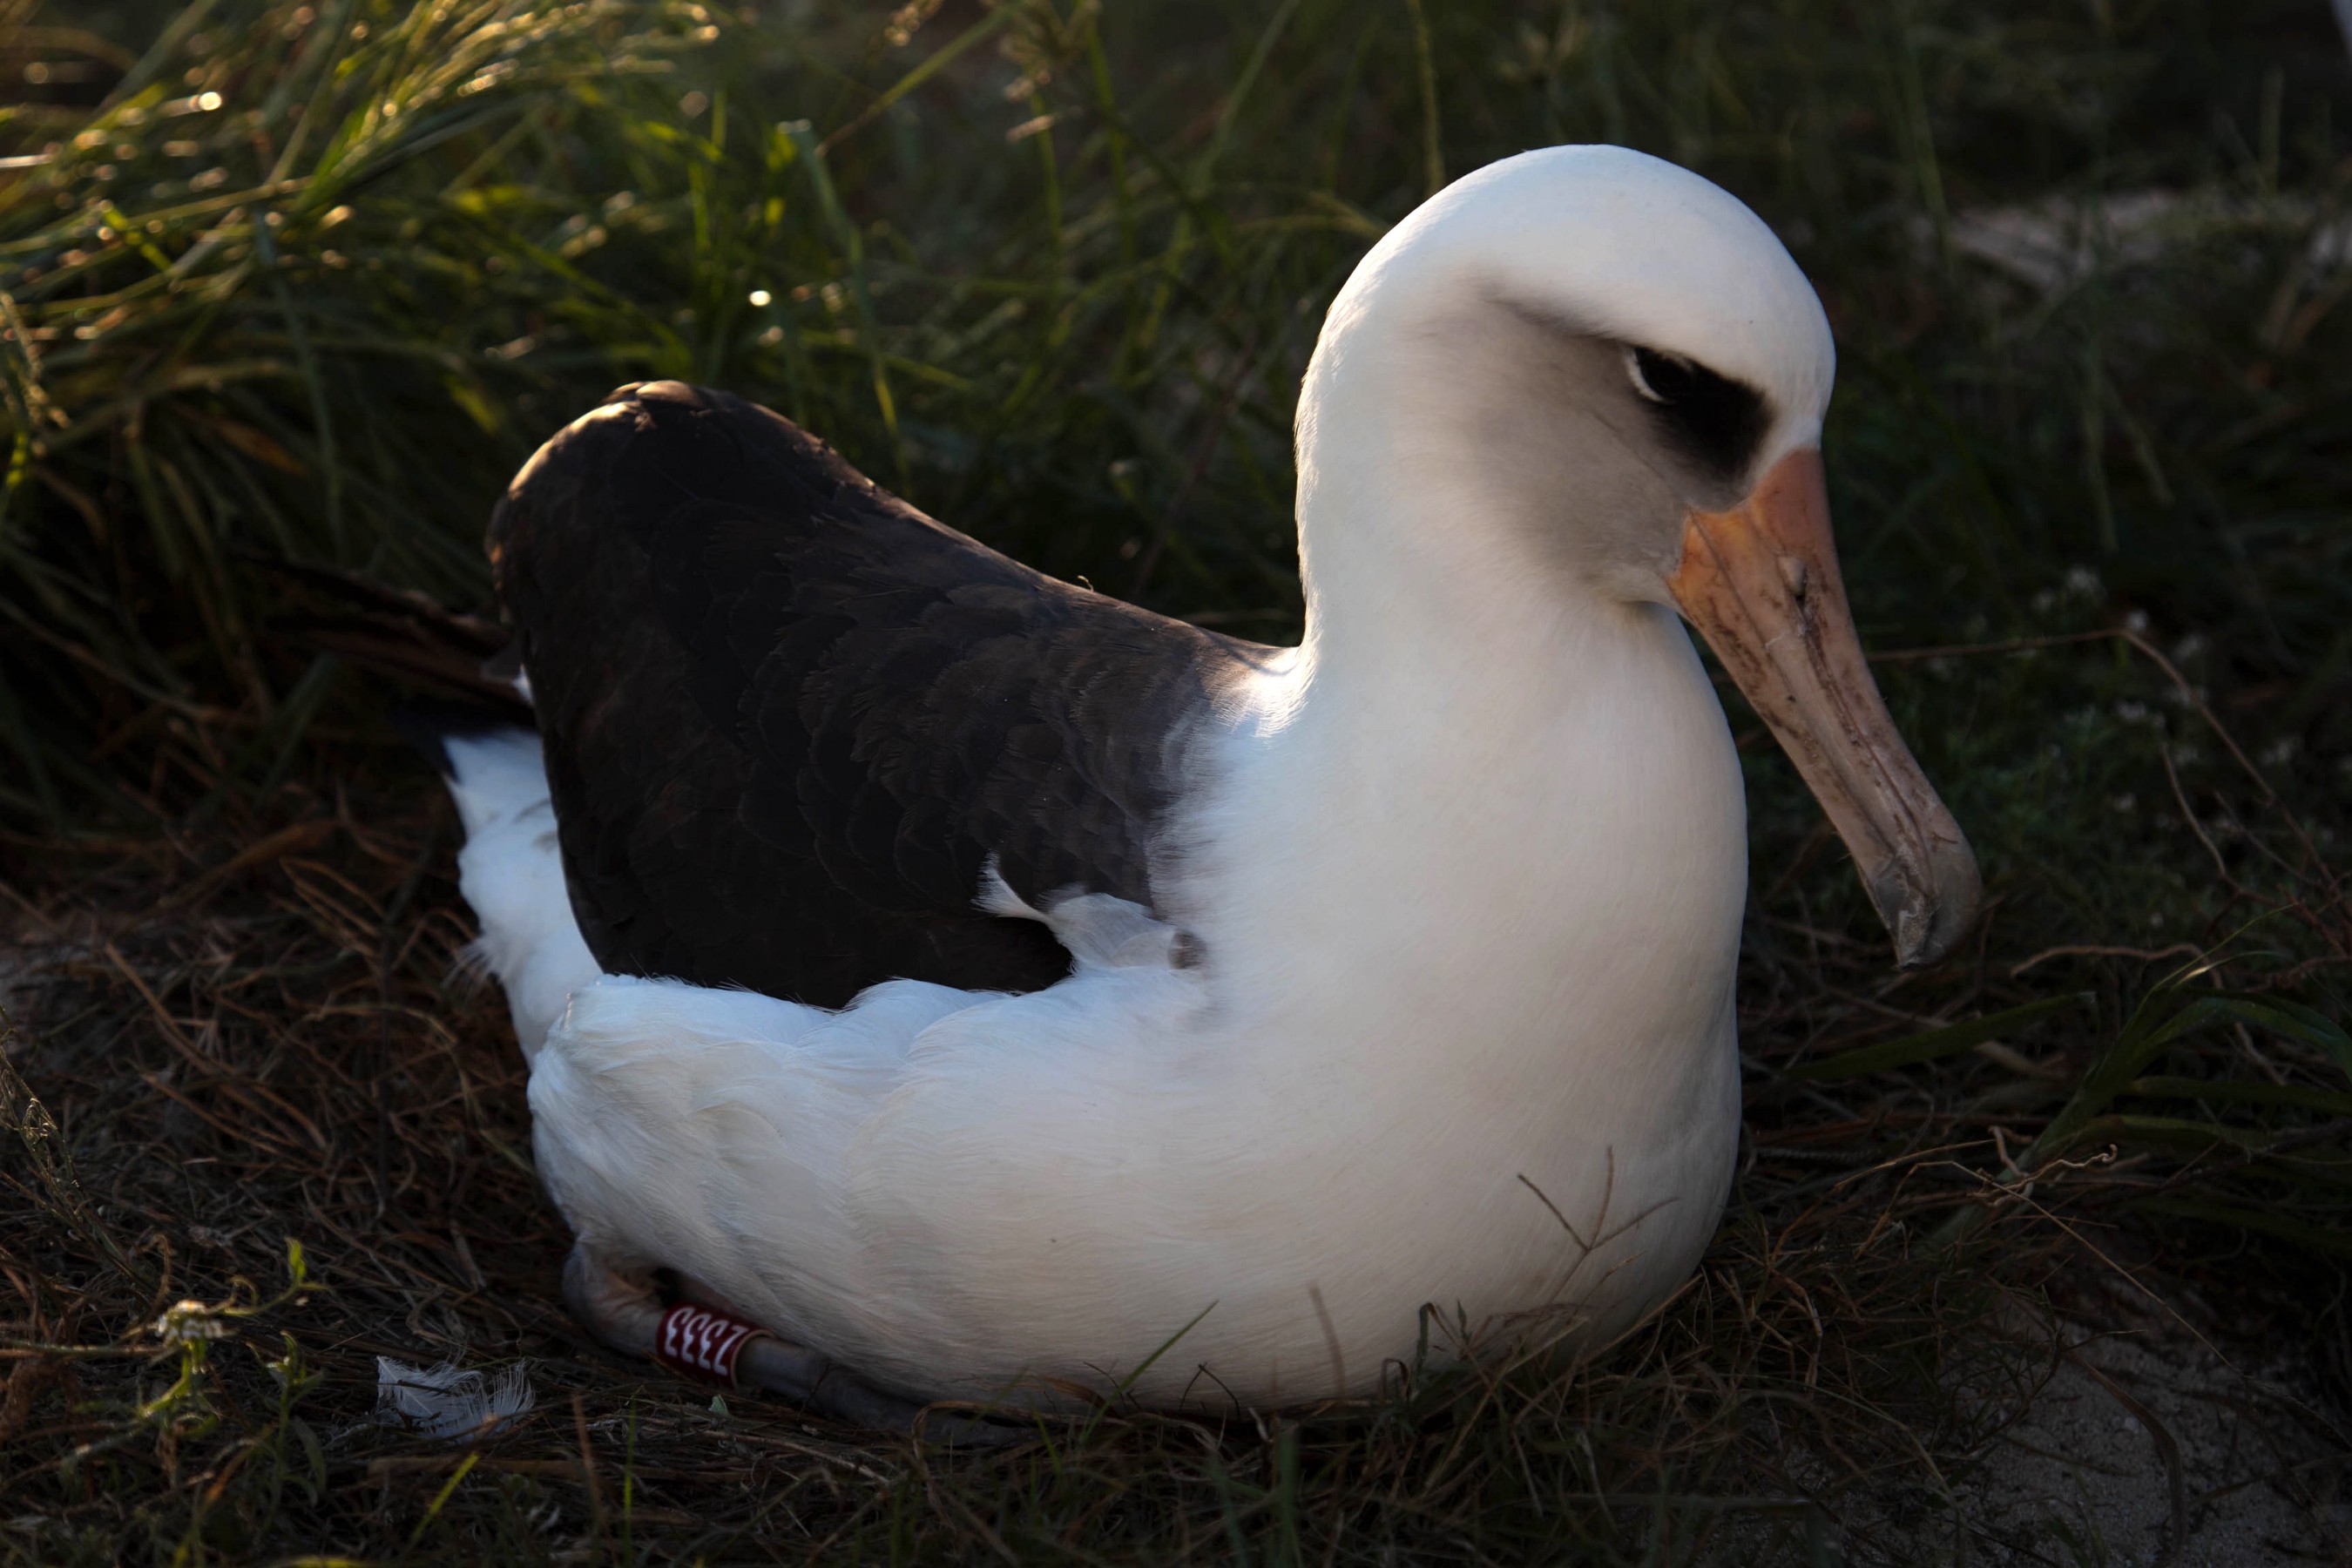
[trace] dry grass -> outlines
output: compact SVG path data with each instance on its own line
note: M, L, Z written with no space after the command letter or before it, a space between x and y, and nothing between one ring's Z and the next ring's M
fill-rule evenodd
M2345 1500L2352 1149L2343 835L2352 831L2352 284L2313 257L2352 192L2352 97L2319 10L2171 0L2054 16L2040 5L1559 6L1188 8L807 9L759 28L688 5L220 2L146 57L0 0L0 61L88 64L0 118L0 257L10 466L0 539L0 990L15 1023L0 1082L0 1563L376 1561L2105 1562L2099 1541L1972 1501L1970 1476L2083 1324L2194 1331L2242 1359L2285 1353L2298 1380L2261 1402L2242 1473L2323 1522ZM1611 1352L1580 1364L1494 1350L1466 1368L1423 1367L1370 1405L1212 1424L1113 1408L1003 1454L930 1453L677 1384L589 1343L557 1300L564 1233L533 1181L520 1069L497 997L459 976L453 822L427 774L377 731L383 689L271 640L241 549L338 563L471 601L486 501L533 439L615 381L655 373L724 381L788 407L938 511L1053 569L1255 636L1292 623L1286 418L1319 300L1433 175L1536 141L1601 136L1654 147L1726 179L1777 223L1825 292L1844 360L1829 447L1850 584L1892 706L1979 846L1996 902L1975 949L1930 973L1894 978L1853 877L1790 771L1744 717L1759 870L1743 959L1748 1141L1724 1231L1690 1287ZM1967 244L1985 210L2154 187L2186 202L2152 252L2101 247L2054 289L1985 264ZM527 1368L537 1408L463 1449L373 1424L375 1356ZM2177 1485L2176 1557L2202 1500Z

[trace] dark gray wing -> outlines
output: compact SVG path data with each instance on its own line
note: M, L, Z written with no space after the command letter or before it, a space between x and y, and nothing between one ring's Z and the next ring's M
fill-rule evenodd
M740 986L821 1005L841 1005L865 986L898 976L1004 992L1039 989L1067 973L1069 958L1044 926L975 908L987 865L1033 907L1069 889L1110 893L1152 909L1159 832L1180 789L1182 743L1227 684L1268 652L1045 577L921 515L780 416L728 394L656 382L625 388L547 444L517 479L490 524L492 567L531 683L572 901L591 950L606 971Z

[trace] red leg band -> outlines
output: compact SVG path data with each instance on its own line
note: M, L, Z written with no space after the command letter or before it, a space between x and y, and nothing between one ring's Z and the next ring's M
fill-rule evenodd
M706 1307L683 1302L667 1310L659 1322L653 1352L654 1359L670 1370L690 1378L732 1387L741 1350L751 1337L768 1332L760 1326Z

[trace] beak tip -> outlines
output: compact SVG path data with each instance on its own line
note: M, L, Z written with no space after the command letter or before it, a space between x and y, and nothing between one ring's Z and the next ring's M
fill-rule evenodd
M1973 853L1964 838L1956 838L1939 846L1929 865L1925 886L1912 884L1891 866L1880 884L1869 889L1894 939L1897 966L1907 971L1929 967L1949 955L1975 923L1981 905L1981 879Z

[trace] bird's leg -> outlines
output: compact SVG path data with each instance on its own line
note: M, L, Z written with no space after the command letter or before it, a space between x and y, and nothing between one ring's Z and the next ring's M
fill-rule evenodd
M656 1289L651 1269L621 1268L591 1250L584 1242L576 1241L564 1264L562 1291L573 1316L611 1348L632 1355L651 1356L665 1308Z
M685 1376L684 1361L708 1380L719 1381L714 1368L690 1357L661 1353L666 1322L681 1310L701 1308L705 1325L726 1342L733 1385L777 1394L803 1406L848 1424L873 1429L913 1433L959 1446L995 1445L1021 1439L1026 1431L926 1406L876 1390L813 1350L790 1343L754 1325L727 1306L722 1296L690 1279L681 1279L682 1305L666 1308L655 1287L651 1269L618 1268L581 1243L576 1243L565 1264L563 1289L572 1311L604 1342L624 1352L652 1358ZM747 1337L732 1335L735 1328L752 1331Z

